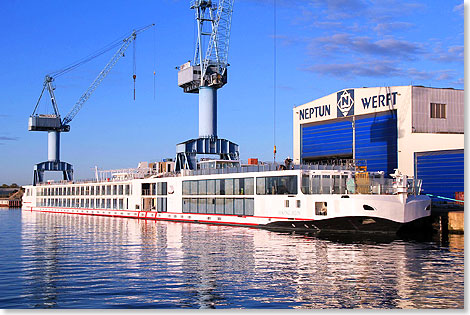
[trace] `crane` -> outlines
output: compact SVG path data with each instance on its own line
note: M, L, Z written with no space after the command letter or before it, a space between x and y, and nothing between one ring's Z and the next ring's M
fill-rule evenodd
M48 161L39 163L34 166L33 186L44 181L44 171L63 171L63 180L73 180L73 168L71 164L60 161L60 132L70 132L70 123L82 108L84 104L91 96L120 58L124 56L124 53L131 43L135 41L137 35L154 26L156 24L151 24L137 30L133 30L131 34L114 42L97 52L85 58L58 71L46 75L44 81L42 91L32 114L29 118L28 127L29 131L48 131ZM87 89L81 96L69 112L62 120L54 93L55 88L53 85L54 80L61 75L71 71L116 47L119 47L112 57ZM46 89L49 93L54 113L47 115L37 113L38 106ZM136 76L134 71L134 88Z
M239 155L238 145L225 139L217 138L217 90L227 84L228 53L234 0L220 0L216 3L210 0L194 0L189 7L195 11L197 30L197 38L193 62L189 61L179 67L178 76L178 84L185 93L199 93L199 138L186 141L177 145L176 170L196 168L196 154L218 154L221 159L238 160Z

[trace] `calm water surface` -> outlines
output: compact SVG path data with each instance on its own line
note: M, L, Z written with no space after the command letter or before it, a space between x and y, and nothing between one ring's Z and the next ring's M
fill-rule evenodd
M279 233L255 229L183 223L161 222L132 219L23 212L15 210L0 210L0 244L2 251L0 258L0 308L464 308L464 238L460 235L449 236L448 241L360 240L341 240Z

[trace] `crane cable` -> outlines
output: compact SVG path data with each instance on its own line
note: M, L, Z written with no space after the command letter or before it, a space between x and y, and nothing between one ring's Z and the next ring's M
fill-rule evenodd
M274 165L276 162L276 155L277 151L276 144L276 65L277 61L276 50L277 46L276 45L276 35L277 37L276 30L276 0L273 0L274 4L274 13L273 26L274 30L273 43L274 41L273 48L273 52L274 56L273 57L274 61L273 70L274 83L273 92L273 139L274 147L273 151Z
M135 100L135 91L136 73L136 41L134 37L133 46L133 72L134 90L134 102Z
M153 70L154 68L153 75L153 96L155 102L156 84L156 30L154 27L153 38Z

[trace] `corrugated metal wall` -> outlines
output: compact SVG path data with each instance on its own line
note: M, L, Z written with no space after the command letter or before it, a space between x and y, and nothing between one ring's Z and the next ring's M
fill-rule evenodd
M423 180L423 193L427 193L441 196L449 198L454 198L456 192L464 192L464 149L459 150L450 150L415 153L415 177Z
M306 127L302 126L302 139L301 158L303 159L338 156L352 157L352 125L351 121L346 120L342 120L337 122L324 123Z
M413 86L412 91L412 120L413 132L424 133L464 133L464 90L442 89ZM446 104L446 118L444 119L431 118L430 105L432 103Z
M367 160L367 169L371 171L385 171L387 175L393 173L393 169L397 167L397 127L396 110L364 116L366 117L356 116L356 159ZM343 120L339 121L302 127L301 159L305 161L323 158L327 159L337 157L352 158L352 124L351 120Z
M366 118L356 119L356 159L362 159L367 160L367 171L385 171L386 176L394 172L394 169L398 167L397 139L398 135L397 130L397 115L396 110L376 114Z

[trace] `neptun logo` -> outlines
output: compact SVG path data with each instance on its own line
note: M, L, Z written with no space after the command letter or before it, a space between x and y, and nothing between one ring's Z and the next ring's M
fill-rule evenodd
M348 89L337 93L337 117L343 117L347 116L354 115L354 89Z

